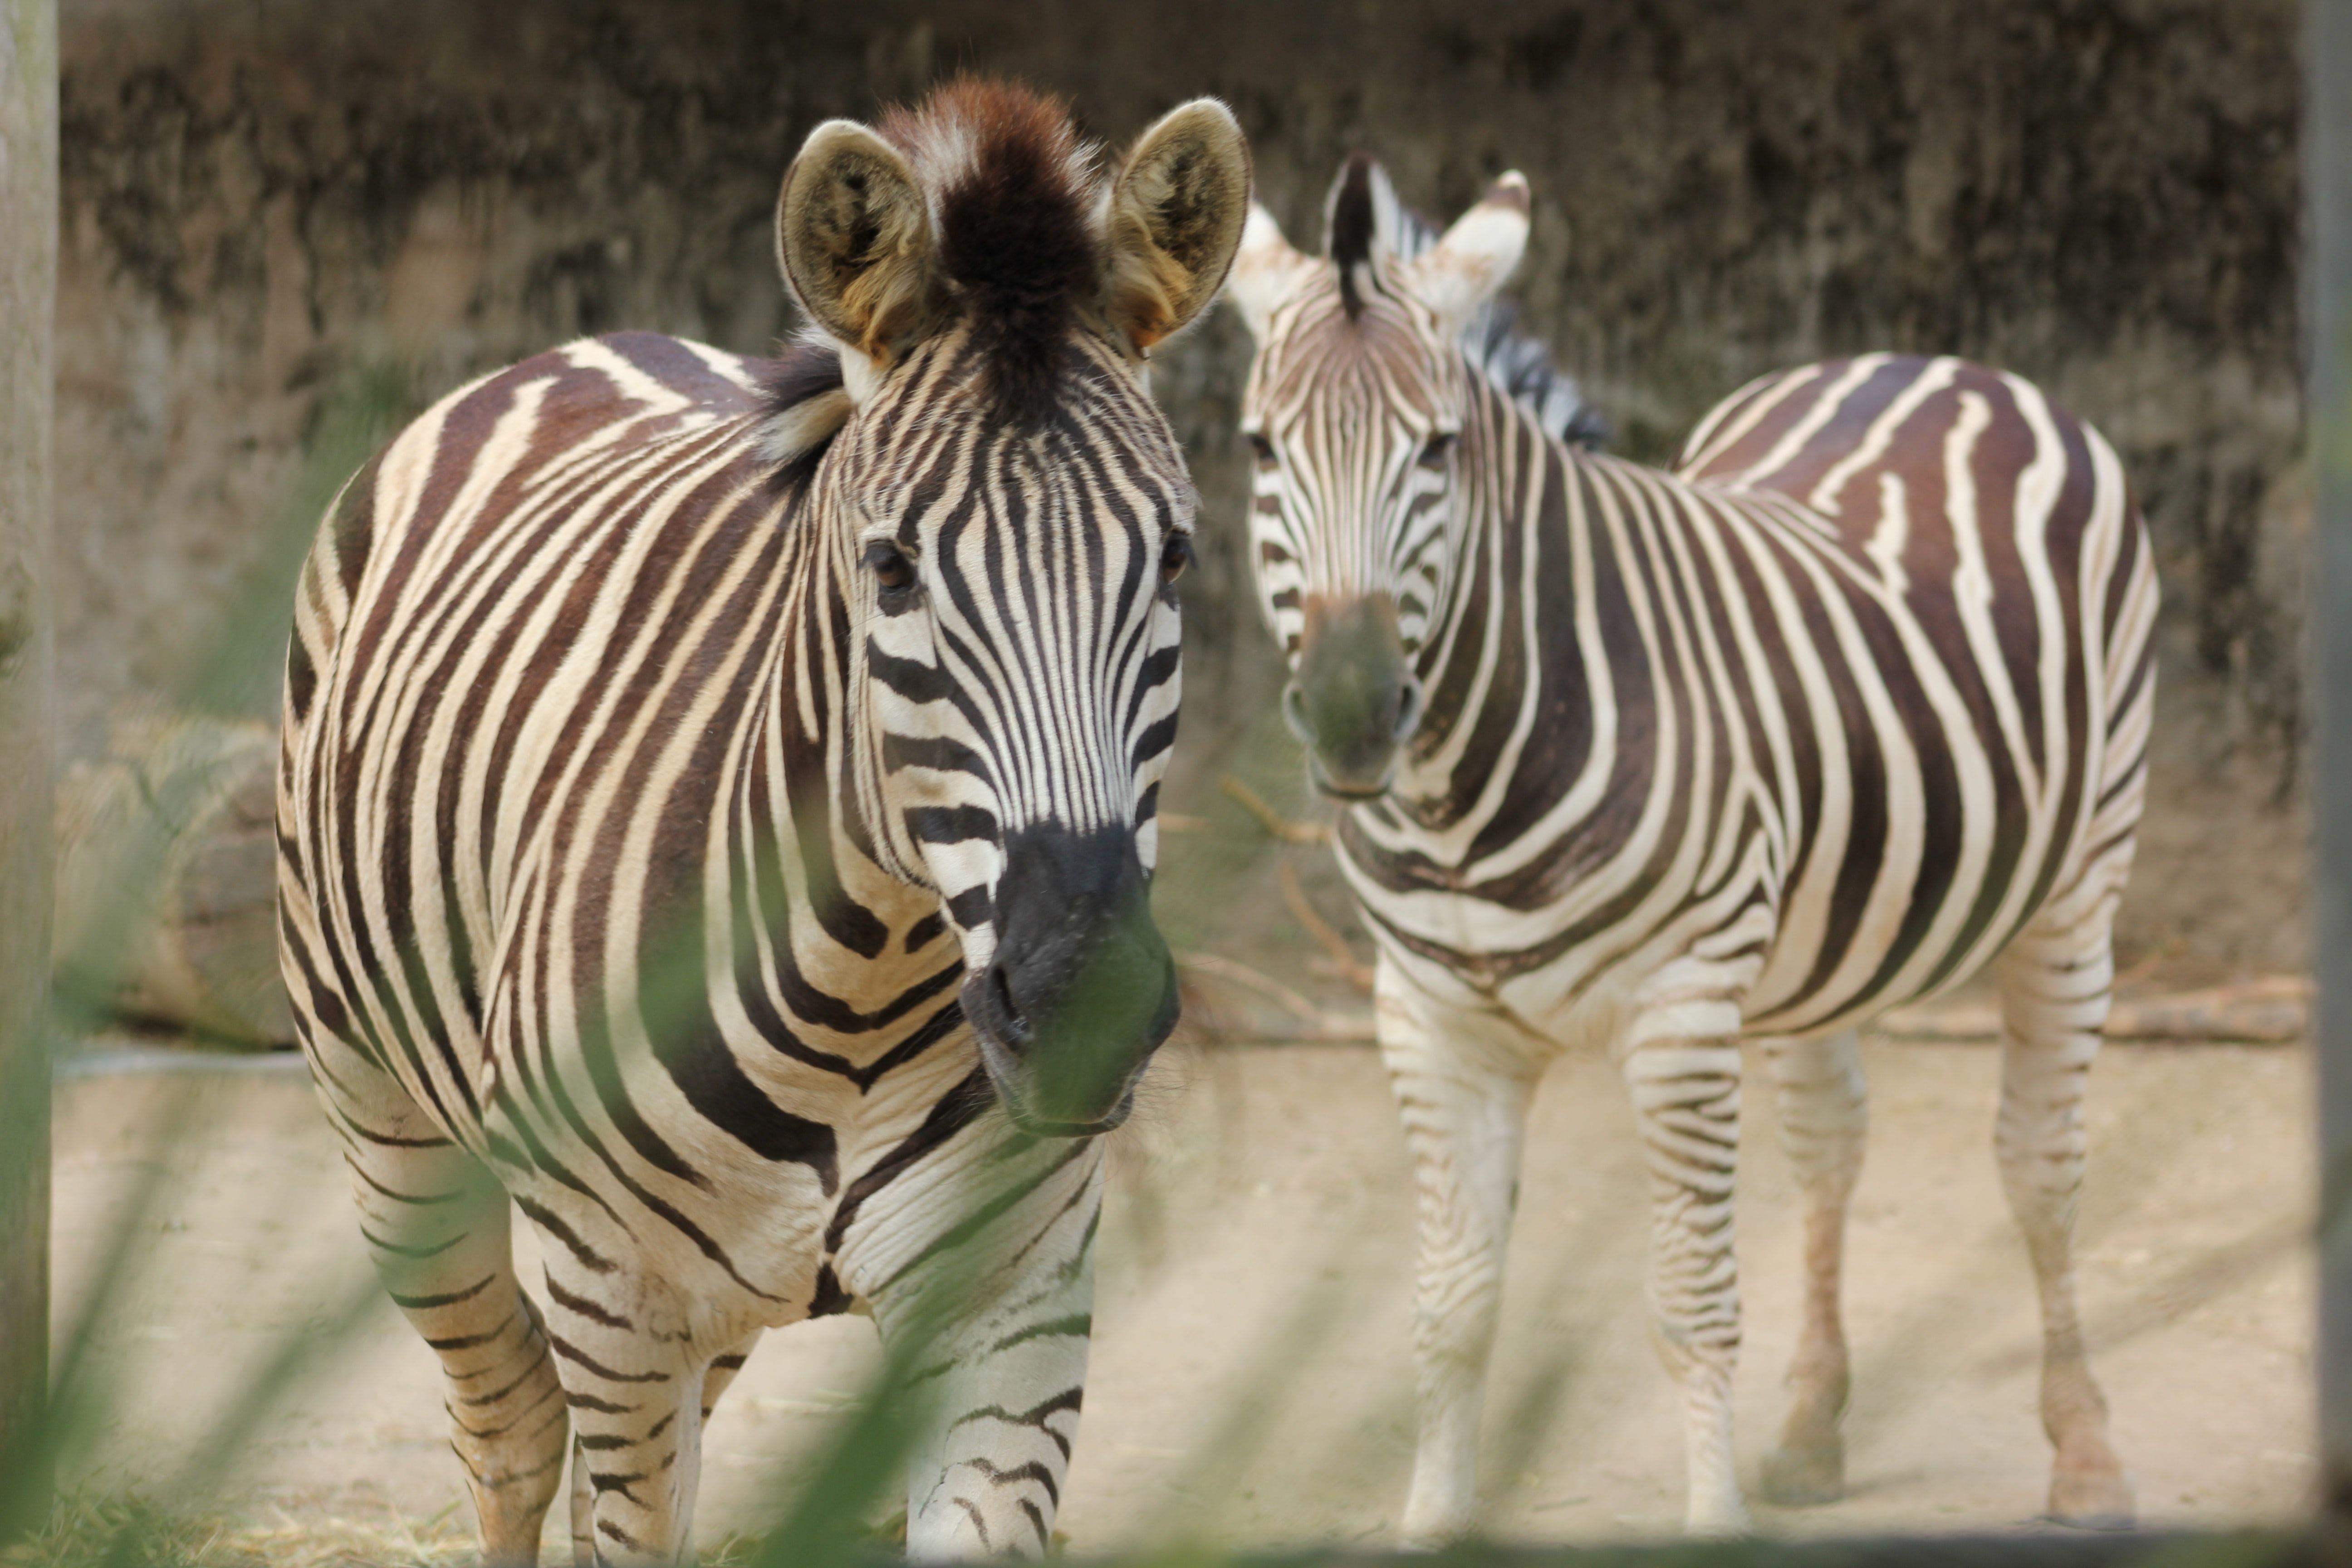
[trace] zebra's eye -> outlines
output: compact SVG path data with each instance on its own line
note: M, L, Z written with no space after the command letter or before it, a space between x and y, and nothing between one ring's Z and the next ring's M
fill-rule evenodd
M1164 546L1160 561L1160 576L1163 586L1172 585L1182 574L1193 558L1193 549L1190 537L1181 533L1171 533Z
M916 576L914 564L894 542L886 540L870 542L866 548L863 557L864 563L873 572L881 591L887 597L903 595L914 586Z
M1419 455L1418 461L1424 468L1440 469L1444 468L1456 438L1456 433L1441 431L1433 434L1427 440Z
M1272 445L1265 436L1258 432L1247 432L1246 435L1256 461L1260 466L1272 467L1276 460L1276 455Z

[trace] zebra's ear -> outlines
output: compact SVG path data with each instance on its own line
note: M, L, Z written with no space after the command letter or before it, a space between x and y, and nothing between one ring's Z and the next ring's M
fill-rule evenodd
M1233 114L1216 100L1202 98L1176 108L1142 133L1125 159L1110 192L1106 227L1109 251L1105 310L1139 353L1187 325L1215 298L1233 263L1247 216L1252 174L1248 146Z
M927 205L908 164L896 149L862 123L835 119L814 129L785 175L776 213L776 246L782 276L805 313L832 338L878 367L927 326L935 292L934 244Z
M1227 284L1226 296L1236 308L1255 342L1265 342L1274 310L1291 290L1302 274L1317 264L1288 244L1273 215L1254 201Z
M1451 226L1433 248L1403 266L1401 276L1414 296L1437 311L1450 335L1460 331L1473 314L1501 289L1524 255L1530 226L1530 199L1527 180L1515 170L1498 178L1482 199Z

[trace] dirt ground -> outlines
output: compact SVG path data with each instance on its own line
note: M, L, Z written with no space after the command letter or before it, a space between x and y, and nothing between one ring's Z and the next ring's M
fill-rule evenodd
M1087 1414L1061 1520L1075 1550L1101 1552L1181 1534L1236 1544L1391 1541L1410 1462L1410 1211L1400 1138L1374 1054L1357 1047L1200 1050L1169 1059L1150 1103L1117 1147ZM2080 1221L2081 1279L2090 1337L2147 1522L2161 1526L2276 1521L2301 1509L2312 1485L2309 1064L2295 1047L2114 1047L2094 1075L2092 1173ZM133 1279L90 1342L121 1394L76 1475L96 1487L150 1486L206 1444L227 1399L285 1330L330 1319L367 1279L335 1147L293 1062L148 1056L83 1061L60 1083L57 1127L57 1257L61 1335L82 1316L115 1217L143 1178L160 1195L133 1247ZM1980 1046L1872 1045L1872 1149L1854 1214L1848 1303L1855 1362L1848 1500L1802 1514L1759 1508L1765 1530L1998 1529L2025 1524L2042 1505L2048 1457L2033 1410L2037 1332L2027 1269L2002 1208L1990 1152L1996 1056ZM1509 1539L1570 1541L1670 1532L1680 1519L1681 1446L1670 1390L1648 1347L1640 1300L1643 1183L1623 1098L1605 1063L1563 1061L1538 1097L1486 1431L1490 1528ZM231 1509L263 1521L367 1520L439 1539L469 1528L430 1353L381 1304L322 1375L288 1393L229 1472ZM876 1364L870 1325L849 1318L770 1335L709 1430L699 1538L758 1528ZM1780 1377L1795 1336L1797 1263L1790 1183L1764 1113L1749 1118L1740 1239L1748 1320L1738 1447L1748 1484L1780 1416ZM158 1132L178 1113L186 1135L168 1156Z

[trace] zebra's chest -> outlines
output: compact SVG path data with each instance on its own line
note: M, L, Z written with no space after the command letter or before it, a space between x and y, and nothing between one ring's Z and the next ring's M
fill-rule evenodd
M824 1272L860 1203L860 1178L924 1136L943 1098L978 1074L978 1055L956 1002L961 967L950 951L866 956L839 952L808 906L729 921L718 911L698 924L656 897L636 914L608 909L594 921L529 876L484 1013L484 1145L509 1190L574 1227L603 1227L639 1276L668 1282L691 1310L770 1324L845 1305L843 1286ZM706 889L714 909L731 900Z
M1599 1043L1615 1039L1646 1008L1685 991L1694 954L1712 950L1736 960L1709 982L1727 996L1754 975L1774 939L1786 848L1785 818L1766 781L1727 754L1675 769L1607 744L1590 748L1591 768L1539 777L1450 781L1460 792L1444 810L1354 812L1339 837L1339 858L1385 959L1422 992L1458 1014L1491 1015L1530 1040Z

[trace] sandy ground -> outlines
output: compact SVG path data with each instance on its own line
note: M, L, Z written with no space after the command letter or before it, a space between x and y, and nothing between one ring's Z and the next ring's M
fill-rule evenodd
M1171 1059L1151 1104L1116 1150L1087 1415L1061 1521L1076 1550L1106 1551L1176 1533L1247 1544L1391 1540L1410 1462L1410 1210L1401 1143L1375 1056L1362 1047L1221 1048ZM2094 1076L2094 1162L2079 1228L2082 1285L2093 1346L2147 1522L2209 1525L2283 1519L2301 1508L2312 1484L2309 1064L2299 1049L2116 1047ZM101 1486L152 1485L191 1457L208 1459L226 1402L289 1328L328 1321L367 1281L335 1149L299 1076L283 1062L193 1070L82 1072L60 1083L57 1128L57 1258L61 1326L82 1319L115 1217L143 1181L157 1196L132 1246L129 1284L89 1342L121 1396L77 1471ZM2027 1269L2001 1205L1989 1149L1997 1058L1983 1047L1872 1046L1872 1149L1855 1209L1848 1300L1855 1362L1848 1500L1801 1513L1759 1509L1769 1531L2009 1528L2040 1509L2049 1459L2033 1409L2038 1336ZM1552 1542L1669 1532L1680 1517L1681 1446L1670 1388L1649 1350L1640 1301L1643 1184L1622 1095L1604 1063L1565 1061L1538 1098L1486 1433L1486 1490L1496 1534ZM444 1535L467 1522L431 1356L387 1307L373 1302L327 1372L289 1391L228 1468L227 1494L248 1517L397 1521ZM699 1537L757 1527L876 1364L870 1324L853 1318L771 1334L709 1431ZM1740 1243L1749 1314L1738 1451L1748 1484L1780 1417L1780 1377L1795 1336L1797 1269L1791 1185L1765 1115L1749 1118ZM168 1157L159 1131L178 1114L186 1135Z

